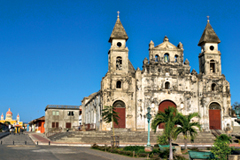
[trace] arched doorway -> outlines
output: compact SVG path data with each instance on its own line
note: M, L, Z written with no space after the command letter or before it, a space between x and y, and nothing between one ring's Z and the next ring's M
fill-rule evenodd
M125 111L125 103L123 101L117 100L119 101L115 101L113 104L113 105L115 108L115 110L118 114L119 118L118 123L118 125L114 123L114 128L125 128L125 118L126 120Z
M176 108L176 104L173 102L169 100L166 100L162 102L159 104L159 111L165 112L164 111L164 109L169 108L167 107L172 106ZM160 124L159 127L161 129L165 128L164 127L164 124Z
M215 102L214 102L210 104L209 109L209 127L210 129L214 129L221 130L221 108L219 104Z

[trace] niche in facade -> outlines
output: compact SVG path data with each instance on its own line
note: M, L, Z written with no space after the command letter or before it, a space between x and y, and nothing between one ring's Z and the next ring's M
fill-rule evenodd
M167 62L165 63L169 62L169 54L167 52L164 56L164 62Z
M116 88L121 88L121 81L117 81L116 86Z
M167 82L165 84L165 89L169 89L170 88L170 84L171 83Z

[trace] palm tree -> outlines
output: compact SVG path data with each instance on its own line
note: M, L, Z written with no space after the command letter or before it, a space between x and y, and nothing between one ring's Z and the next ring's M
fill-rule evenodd
M104 106L106 107L102 110L102 114L103 120L107 123L108 123L112 122L112 126L113 136L114 141L113 145L114 147L115 140L114 125L115 122L118 126L118 121L119 117L117 112L115 110L114 106Z
M178 118L179 118L177 122L178 125L181 125L177 127L175 133L174 132L174 137L177 138L177 136L181 133L182 133L184 138L184 142L185 150L187 149L187 140L189 135L192 143L193 142L197 134L197 132L196 128L199 128L197 129L201 130L201 126L199 122L191 122L191 119L195 117L201 118L200 117L199 115L196 111L195 113L191 113L188 115L183 115L180 113L178 114Z
M174 133L176 129L176 125L178 118L178 113L175 107L172 107L170 106L164 110L164 112L161 111L157 113L157 114L153 120L152 119L151 127L154 131L155 133L157 128L161 123L165 123L164 128L164 133L163 133L167 138L170 146L169 159L169 160L173 160L172 142L172 140L174 137Z

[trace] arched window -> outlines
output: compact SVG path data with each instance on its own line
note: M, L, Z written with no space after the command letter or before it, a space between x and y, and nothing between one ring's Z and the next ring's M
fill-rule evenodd
M116 88L121 88L121 81L117 81L116 86Z
M116 60L116 70L122 70L122 57L117 57Z
M155 62L159 62L159 56L157 55L155 55Z
M119 100L118 100L114 102L113 105L114 107L119 108L125 108L125 103L123 101Z
M215 73L215 62L216 61L212 60L210 62L210 71L211 73Z
M169 62L169 54L167 52L164 56L164 62Z
M170 84L171 83L167 82L165 84L165 89L169 89L170 88Z
M212 91L216 91L216 84L214 82L211 87Z
M178 55L175 55L175 63L178 62Z

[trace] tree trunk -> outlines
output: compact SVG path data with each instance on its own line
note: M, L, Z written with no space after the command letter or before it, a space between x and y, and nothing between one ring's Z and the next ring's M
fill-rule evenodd
M115 144L115 136L114 129L114 125L113 114L112 117L112 125L113 137L113 147L115 146L114 142Z
M171 137L169 141L170 142L170 146L169 150L170 148L169 155L169 160L173 160L173 154L172 145L172 141Z
M187 139L188 138L184 137L184 147L185 145L184 149L187 150Z

